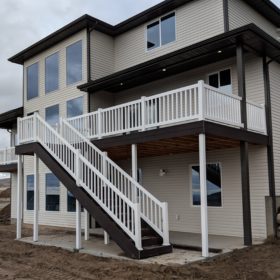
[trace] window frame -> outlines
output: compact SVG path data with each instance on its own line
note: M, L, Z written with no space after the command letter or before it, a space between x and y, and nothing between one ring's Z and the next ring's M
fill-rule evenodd
M77 40L68 44L65 48L65 82L66 88L69 87L74 86L79 83L83 81L84 79L84 75L83 71L84 65L84 56L83 58L84 52L84 48L83 50L84 44L84 40L81 38ZM71 46L79 42L80 42L81 42L81 55L82 59L81 76L81 80L77 81L73 83L68 83L67 74L68 65L67 54L67 49Z
M223 209L224 207L224 197L223 193L224 193L223 187L224 189L223 178L223 170L222 163L219 161L213 161L205 163L208 165L211 164L219 164L220 168L221 184L221 206L209 206L207 205L208 208L219 209ZM200 166L199 163L194 163L189 165L189 183L190 189L189 187L190 195L190 204L192 208L199 208L202 206L200 205L194 205L193 202L193 194L192 175L192 167L195 166ZM207 201L208 203L208 200Z
M227 67L223 68L213 72L207 74L206 78L208 86L209 84L210 86L209 81L209 79L211 75L218 74L218 78L219 86L220 87L216 88L221 90L220 85L220 72L227 70L230 70L230 74L231 82L232 92L230 93L224 92L227 94L228 94L232 95L233 93L233 79L232 75L233 75L232 67Z
M25 76L26 88L26 100L27 102L33 100L37 98L39 98L40 94L40 61L36 61L31 64L26 66L25 68L25 72L26 78ZM31 98L28 98L28 83L29 85L28 78L28 71L29 67L34 66L36 63L38 66L38 75L37 84L38 90L37 95Z
M25 178L26 188L26 198L25 200L26 204L26 208L25 206L26 211L34 211L34 208L35 204L34 206L35 190L35 178L34 174L26 174ZM31 176L33 177L33 209L28 209L28 194L27 196L28 192L28 177Z
M57 195L59 198L59 209L57 210L48 210L47 207L47 194L48 196L47 191L47 176L48 174L52 174L54 176L58 179L55 175L51 172L47 172L46 174L45 172L45 211L48 212L55 212L53 213L60 212L61 210L61 184L59 180L58 180L58 184L59 194Z
M169 12L151 21L145 25L145 49L146 53L148 53L154 50L168 46L171 44L172 44L176 43L177 39L177 19L176 10ZM173 13L174 13L175 27L175 37L174 41L164 44L162 44L162 31L161 33L162 25L161 27L162 18L172 14ZM147 44L148 42L148 26L153 24L157 22L159 22L159 46L152 48L148 48Z
M57 51L45 57L44 62L45 75L44 79L45 78L44 82L45 95L47 95L57 91L60 89L60 52L58 49ZM58 58L58 85L57 89L53 90L47 92L46 89L46 60L50 57L56 54L57 54Z

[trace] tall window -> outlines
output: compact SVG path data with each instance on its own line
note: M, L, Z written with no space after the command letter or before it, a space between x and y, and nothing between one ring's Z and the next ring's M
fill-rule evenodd
M27 202L26 209L29 210L34 210L34 175L27 175L26 178L27 195Z
M80 97L67 101L67 118L75 117L83 114L83 97Z
M45 59L45 92L48 93L57 90L59 86L59 56L58 52L50 56Z
M76 200L74 196L73 196L71 192L68 191L67 196L67 211L70 212L75 212L76 210Z
M208 77L209 81L209 85L220 89L230 94L232 93L232 88L231 73L230 69L225 69L227 70L223 70L216 73L210 74Z
M71 45L66 48L66 75L67 85L69 85L77 82L82 80L82 41L79 41Z
M221 168L219 163L215 163L213 164L207 164L207 200L208 206L218 207L222 207L221 180ZM192 203L197 206L201 204L200 191L200 170L199 166L192 166L191 171L192 169Z
M45 110L45 119L47 123L54 127L56 127L59 122L59 105L52 105L54 106L47 107Z
M148 25L147 28L147 49L150 50L172 42L176 40L176 34L175 13L173 12Z
M33 99L34 98L38 96L39 92L39 63L36 63L28 67L27 68L27 100Z
M52 173L47 173L46 175L46 179L45 183L46 187L46 211L59 211L60 203L60 194L59 181L56 176Z

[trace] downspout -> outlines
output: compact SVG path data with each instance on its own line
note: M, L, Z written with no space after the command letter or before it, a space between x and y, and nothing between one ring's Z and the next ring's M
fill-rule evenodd
M272 212L273 224L274 236L277 237L277 217L275 183L274 161L273 138L272 116L271 107L271 89L270 80L269 67L270 63L274 61L274 59L267 61L266 56L263 56L263 65L264 85L265 97L266 117L267 131L268 137L267 154L269 182L269 194L272 199L272 208L273 214Z
M228 0L223 0L223 6L224 22L224 32L228 32L229 30L229 9Z

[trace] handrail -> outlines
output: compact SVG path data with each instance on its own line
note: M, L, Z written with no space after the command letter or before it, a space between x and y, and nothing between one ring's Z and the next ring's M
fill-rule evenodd
M17 159L18 157L15 153L15 147L11 147L9 148L1 149L0 152L0 164L5 165L13 163L17 163Z
M20 133L19 136L19 144L22 144L30 142L39 142L76 181L77 185L83 187L87 192L103 209L127 234L135 243L135 245L138 250L142 250L141 229L141 225L139 205L130 200L117 188L97 169L76 149L69 143L54 129L48 124L36 113L30 118L30 117L18 119L18 125ZM27 129L30 129L26 134L21 133Z
M166 209L167 204L161 202L136 181L136 180L129 175L105 154L94 145L66 120L61 119L60 127L61 127L60 133L65 140L77 149L79 149L82 155L100 172L129 199L132 201L140 204L140 208L141 218L147 222L163 239L165 245L169 244L169 229L164 227L168 222L168 217Z

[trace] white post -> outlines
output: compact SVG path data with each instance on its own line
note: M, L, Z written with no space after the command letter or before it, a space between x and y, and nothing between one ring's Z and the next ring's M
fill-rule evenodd
M163 245L166 246L170 245L169 240L169 226L168 209L168 203L164 202L163 204L162 202L163 210L162 216L163 228Z
M38 221L39 203L39 174L38 170L39 160L37 155L35 153L34 156L34 214L33 233L33 241L36 242L38 241Z
M198 81L198 99L199 115L199 119L202 120L204 119L204 114L205 108L204 104L205 100L205 89L204 82L205 81L202 80Z
M138 178L137 177L138 162L137 161L137 146L136 144L132 144L131 148L132 162L132 176L135 181L137 181ZM133 191L133 202L136 203L137 203L137 193L136 186L134 186Z
M76 185L79 186L80 184L80 150L77 149L76 152L75 167Z
M37 140L37 113L36 111L33 115L33 139L34 137L33 141L36 142Z
M7 148L5 148L4 153L4 164L7 164Z
M107 245L110 243L110 237L106 231L104 231L104 244Z
M143 96L141 98L141 117L142 127L142 131L145 131L146 127L146 98L147 97Z
M16 239L21 239L22 229L21 231L22 223L22 200L23 182L23 172L22 167L23 169L22 159L22 155L19 155L18 157L18 161L17 188L17 224L16 235Z
M84 237L85 241L89 240L89 214L87 210L85 208L84 210L84 217L85 221L84 230Z
M98 121L97 119L98 125L98 139L101 139L102 131L102 109L100 108L99 107L97 115Z
M81 249L81 206L78 200L76 200L76 249L77 251Z
M140 204L138 203L136 203L134 209L135 213L134 218L135 216L135 245L138 250L142 250L142 242L141 229L141 225L140 208Z
M204 257L208 257L209 255L208 240L208 219L207 198L207 191L206 170L206 139L205 134L199 134L199 155L200 177L200 186L201 208L201 225L202 247L202 256Z

